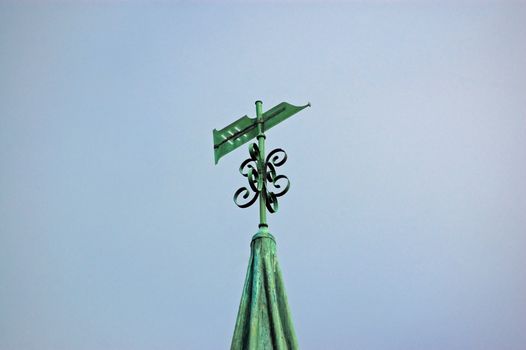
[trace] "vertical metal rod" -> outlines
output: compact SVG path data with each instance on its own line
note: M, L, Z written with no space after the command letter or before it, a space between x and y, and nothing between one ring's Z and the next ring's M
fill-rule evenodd
M256 104L256 112L258 127L258 137L257 135L259 151L258 168L259 176L258 183L258 187L260 190L259 201L260 221L259 225L260 229L268 227L266 217L266 204L265 167L265 139L263 119L262 102L258 100L255 104Z

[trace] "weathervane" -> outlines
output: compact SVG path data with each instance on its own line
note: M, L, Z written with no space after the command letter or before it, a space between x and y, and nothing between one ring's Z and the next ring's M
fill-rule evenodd
M258 232L251 239L251 254L230 350L255 350L270 349L297 350L298 346L281 272L277 258L275 237L269 232L265 212L275 213L278 209L278 198L288 191L290 183L286 175L277 175L277 169L288 160L285 151L279 148L272 150L265 158L265 131L271 128L310 105L296 106L283 102L263 113L261 101L256 101L256 118L242 117L221 130L213 130L215 164L223 156L253 139L257 137L257 143L252 143L249 147L250 157L242 162L239 171L248 181L248 187L241 187L234 193L234 202L241 208L248 208L259 198L260 219Z
M220 158L256 137L258 143L252 143L249 147L249 158L242 162L239 171L248 181L248 187L241 187L234 193L234 203L241 208L246 208L253 205L259 197L260 224L259 229L267 228L266 211L273 213L278 211L278 198L288 192L290 185L289 179L284 175L277 175L277 169L287 161L287 154L282 148L273 149L265 158L265 131L271 128L305 108L310 106L310 102L303 106L296 106L283 102L263 113L261 101L256 101L256 118L250 118L246 115L220 130L213 129L215 163L217 164Z

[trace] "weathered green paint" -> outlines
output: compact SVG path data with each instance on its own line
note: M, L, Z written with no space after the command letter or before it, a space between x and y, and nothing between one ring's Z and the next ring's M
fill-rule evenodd
M266 216L266 191L262 191L265 183L265 147L264 122L262 110L262 101L256 101L256 108L258 136L257 135L259 152L258 163L258 170L259 174L258 183L258 189L260 190L259 205L259 209L260 219L259 226L261 227L267 225Z
M250 118L245 115L224 128L220 130L213 129L214 152L215 164L217 164L220 158L249 141L255 138L259 133L258 122L257 118ZM263 121L262 132L266 131L310 105L310 103L303 106L296 106L283 102L262 114Z
M298 349L298 343L294 329L283 280L276 253L276 245L274 237L265 229L261 229L253 238L251 244L251 253L243 291L231 346L231 350L293 350Z

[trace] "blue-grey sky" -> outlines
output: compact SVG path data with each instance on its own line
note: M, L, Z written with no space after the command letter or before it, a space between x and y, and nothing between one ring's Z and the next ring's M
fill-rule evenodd
M265 110L284 100L297 105L310 101L313 106L268 132L267 147L284 147L290 158L282 170L291 180L291 190L280 202L280 213L269 216L270 230L274 234L301 349L420 350L524 350L526 340L526 3L510 2L406 2L212 4L59 1L46 4L37 2L0 4L0 350L223 349L229 347L248 261L250 237L257 231L257 207L241 210L232 203L233 192L246 183L236 170L248 153L244 146L213 165L212 131L255 111L254 100L262 99Z

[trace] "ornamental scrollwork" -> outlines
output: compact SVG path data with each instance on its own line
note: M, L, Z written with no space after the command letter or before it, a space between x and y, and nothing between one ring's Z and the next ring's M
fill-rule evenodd
M282 149L278 148L271 151L265 159L263 167L260 166L259 153L259 148L255 142L249 148L250 157L243 161L239 169L241 175L247 178L248 182L248 187L240 187L234 194L234 201L239 208L246 208L254 204L260 195L265 196L266 209L271 213L277 212L279 207L278 198L287 193L290 187L290 182L286 175L278 175L276 169L284 164L287 159L287 153Z
M249 148L250 158L246 159L240 166L239 171L242 176L246 177L248 181L249 187L242 187L237 190L234 195L234 201L237 206L241 208L246 208L252 205L257 199L259 195L259 181L258 162L259 150L258 146L254 142ZM237 199L241 196L244 202Z

